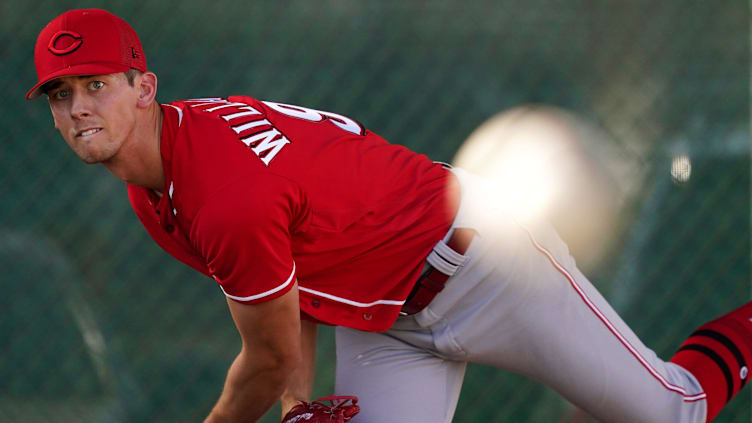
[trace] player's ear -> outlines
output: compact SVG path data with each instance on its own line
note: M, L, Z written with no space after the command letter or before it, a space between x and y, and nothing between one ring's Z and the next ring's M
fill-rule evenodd
M157 76L151 72L145 72L137 77L137 85L139 92L138 103L138 107L145 108L155 101L157 86Z

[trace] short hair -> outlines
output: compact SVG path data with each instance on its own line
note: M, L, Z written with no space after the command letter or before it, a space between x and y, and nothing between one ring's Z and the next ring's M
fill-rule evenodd
M136 76L141 74L142 76L143 72L139 70L134 68L130 68L128 71L124 72L124 73L129 85L132 87L134 86L134 81Z

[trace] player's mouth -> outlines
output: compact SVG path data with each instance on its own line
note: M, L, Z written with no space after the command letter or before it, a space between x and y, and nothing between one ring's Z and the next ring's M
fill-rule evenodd
M86 137L90 136L99 132L103 129L101 128L90 128L77 132L76 135L77 138Z

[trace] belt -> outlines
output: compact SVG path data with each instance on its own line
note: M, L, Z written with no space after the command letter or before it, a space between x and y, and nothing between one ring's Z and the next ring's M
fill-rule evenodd
M419 278L409 295L401 310L400 315L413 315L424 309L445 286L447 281L468 259L464 256L476 231L469 228L455 228L448 242L439 241L427 258L427 268Z

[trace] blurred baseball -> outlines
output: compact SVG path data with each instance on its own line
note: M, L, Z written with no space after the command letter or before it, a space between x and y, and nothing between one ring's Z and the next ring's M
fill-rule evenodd
M493 116L472 132L454 157L453 164L494 180L498 191L498 197L487 201L504 201L507 207L513 207L517 214L530 218L545 218L552 222L569 246L581 269L588 270L598 264L608 251L619 232L618 217L626 198L627 168L610 149L612 144L595 128L573 114L558 108L547 106L521 106Z

